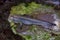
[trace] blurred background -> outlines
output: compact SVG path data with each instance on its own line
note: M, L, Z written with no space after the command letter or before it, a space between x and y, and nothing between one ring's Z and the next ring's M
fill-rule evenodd
M9 22L8 19L11 14L13 17L15 15L17 16L18 15L18 16L24 16L24 17L28 17L33 19L37 19L37 20L44 20L52 23L55 20L54 17L51 15L56 14L58 16L58 19L60 17L60 1L59 0L0 0L0 40L60 40L60 34L58 34L58 32L54 32L54 31L48 29L45 29L48 30L48 32L44 30L42 30L43 28L40 27L41 26L31 25L31 26L23 25L22 29L18 29L17 31L16 29L20 24L19 25L16 25L14 22ZM60 25L59 26L60 27ZM52 31L52 32L51 32ZM24 34L25 33L25 34ZM56 34L57 33L57 34Z

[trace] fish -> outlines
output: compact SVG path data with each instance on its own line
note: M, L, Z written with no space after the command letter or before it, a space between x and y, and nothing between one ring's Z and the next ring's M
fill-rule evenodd
M23 26L23 24L28 25L40 25L47 29L51 29L53 27L51 26L56 26L56 24L48 22L43 20L39 20L30 18L19 16L21 17L16 16L12 17L12 16L8 18L8 21L11 22L18 23L22 23Z

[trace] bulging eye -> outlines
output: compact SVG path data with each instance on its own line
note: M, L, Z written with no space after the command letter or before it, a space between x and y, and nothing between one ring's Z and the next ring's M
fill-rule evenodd
M54 23L51 25L56 26L56 24Z
M57 25L55 24L54 24L55 26Z

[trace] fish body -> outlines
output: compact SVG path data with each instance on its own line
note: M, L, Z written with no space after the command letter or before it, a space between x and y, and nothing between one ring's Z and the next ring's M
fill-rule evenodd
M15 17L11 17L7 20L10 22L14 21L12 22L16 23L20 23L21 22L26 25L40 25L44 27L45 28L51 28L52 26L56 26L56 24L52 23L42 20L30 19L32 18L20 17L22 16L18 17L17 16Z

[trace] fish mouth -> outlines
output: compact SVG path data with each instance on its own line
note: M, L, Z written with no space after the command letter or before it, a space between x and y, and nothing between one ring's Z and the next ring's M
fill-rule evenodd
M50 31L55 34L60 34L60 28L57 26L53 26L53 27Z
M53 31L59 31L59 28L56 26L54 26L53 29Z

